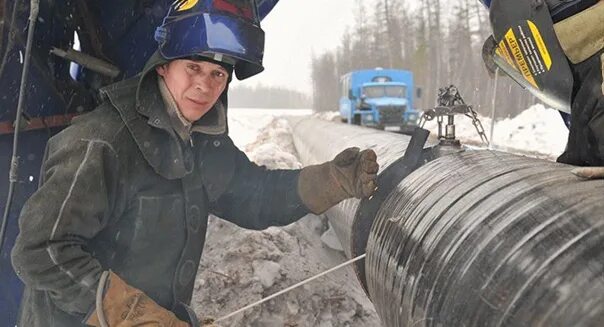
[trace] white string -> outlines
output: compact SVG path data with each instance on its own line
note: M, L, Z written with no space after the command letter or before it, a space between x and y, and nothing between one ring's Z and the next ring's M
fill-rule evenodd
M285 293L298 287L308 283L314 280L338 269L362 259L366 257L366 254L363 254L321 273L291 286L283 290L273 294L267 297L231 313L220 318L215 320L214 322L218 322L229 318L233 316L246 310L261 304L267 301Z

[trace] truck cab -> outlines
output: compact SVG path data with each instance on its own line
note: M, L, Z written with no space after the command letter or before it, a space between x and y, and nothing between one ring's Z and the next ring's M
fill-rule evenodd
M353 71L341 77L341 97L339 103L340 116L343 122L382 129L393 127L402 130L415 126L420 115L413 105L413 101L415 90L413 82L413 75L410 71L400 70L375 68L377 69Z

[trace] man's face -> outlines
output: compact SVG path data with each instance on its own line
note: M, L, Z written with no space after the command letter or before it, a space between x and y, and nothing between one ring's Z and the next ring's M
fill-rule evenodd
M226 69L219 65L204 61L197 61L185 59L177 59L156 68L157 73L163 77L168 89L172 95L181 113L188 121L193 122L198 120L211 109L225 89L228 81L228 73Z

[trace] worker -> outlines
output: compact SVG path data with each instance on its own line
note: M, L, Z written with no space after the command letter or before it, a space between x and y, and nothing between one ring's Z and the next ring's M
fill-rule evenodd
M216 8L211 0L183 0L174 2L156 33L158 48L139 75L104 88L101 93L104 100L98 108L75 119L71 125L48 142L38 191L26 202L19 219L20 233L12 252L13 267L25 285L18 326L199 326L199 321L189 305L205 238L208 214L212 213L245 228L258 230L293 223L310 212L319 214L346 198L370 196L376 190L377 161L373 150L346 149L331 161L297 170L268 170L253 163L236 147L228 135L227 116L227 92L233 74L243 80L262 71L264 35L257 17L245 13L257 13L253 0L221 0Z
M570 114L569 136L565 152L558 158L559 162L585 167L572 170L575 174L588 178L604 178L604 62L604 1L596 0L555 0L537 1L515 0L481 0L488 8L493 34L485 43L483 54L487 68L493 73L497 67L551 107Z

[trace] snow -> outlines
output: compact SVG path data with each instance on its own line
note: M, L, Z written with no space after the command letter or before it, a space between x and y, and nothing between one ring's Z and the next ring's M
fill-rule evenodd
M331 121L338 122L336 121L341 121L340 114L339 112L335 111L330 111L326 112L323 112L315 113L312 115L314 118Z
M344 250L334 230L330 224L329 227L327 231L325 231L321 237L321 241L327 246L332 249L339 251L344 251Z
M278 263L268 260L257 260L252 262L253 269L254 271L255 277L259 279L264 288L270 288L275 282L275 281L279 276L280 271L281 267Z
M515 119L506 119L496 123L495 134L495 144L505 146L510 143L509 147L555 155L559 155L564 151L568 137L568 129L557 111L545 108L543 105L535 105L514 118Z
M309 109L299 109L295 110L281 109L274 109L230 108L228 116L229 120L229 133L235 143L240 149L244 149L245 146L255 141L258 134L262 129L276 117L279 117L285 115L310 115L313 111Z
M244 149L251 161L264 165L273 169L295 169L302 168L301 164L296 156L296 152L292 137L292 131L287 120L280 118L273 118L258 134L255 141L245 146Z

